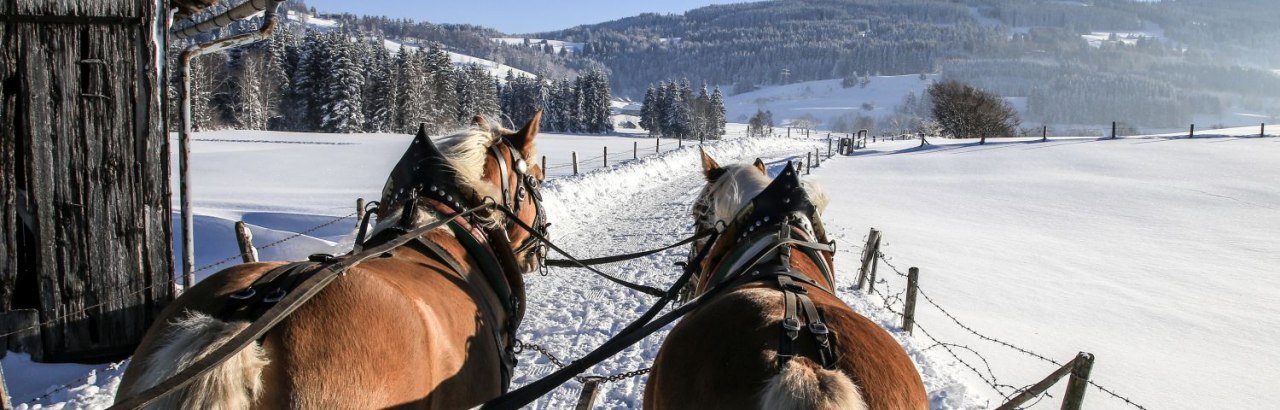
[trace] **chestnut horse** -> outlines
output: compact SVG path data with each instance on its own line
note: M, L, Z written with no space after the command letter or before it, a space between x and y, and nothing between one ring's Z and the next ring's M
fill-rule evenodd
M723 289L676 324L666 338L654 362L645 390L645 409L685 408L842 409L928 409L927 395L914 364L891 335L871 321L859 315L832 293L835 286L832 265L834 247L828 243L819 218L827 198L817 186L801 183L790 165L772 182L762 162L722 167L704 153L701 159L707 182L693 210L699 229L708 229L724 223L722 233L706 252L694 283L693 295L701 295L712 289ZM801 326L801 318L807 319L807 326Z
M504 393L509 382L510 348L522 308L511 305L523 301L522 273L538 270L544 255L537 241L498 210L462 218L352 267L255 342L189 385L162 398L152 408L226 409L343 408L468 408ZM467 130L441 139L439 147L421 131L388 180L370 242L422 227L444 216L491 201L507 206L521 222L544 229L538 185L544 175L539 167L522 159L534 157L540 114L517 132L491 127L479 116ZM254 317L225 319L226 307L283 262L244 264L218 272L189 289L163 311L138 348L120 384L117 400L132 396L162 382L249 326ZM495 255L506 255L506 264L494 263ZM491 267L499 265L497 281L493 283ZM509 286L504 296L497 285Z

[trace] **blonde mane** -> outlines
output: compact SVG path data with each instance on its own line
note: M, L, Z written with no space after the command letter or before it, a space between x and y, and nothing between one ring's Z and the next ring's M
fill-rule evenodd
M448 162L444 166L452 169L456 178L455 183L462 194L473 198L500 197L500 189L492 183L484 180L485 167L489 147L498 142L502 136L513 132L502 127L473 124L446 136L433 138L433 141L445 156ZM379 219L371 234L375 234L398 223L404 209L396 209ZM412 222L412 226L421 226L438 220L433 209L420 207L416 220ZM487 220L482 221L486 227L499 226L502 222L502 215L498 214ZM494 124L494 121L485 121L484 124Z
M719 178L705 186L699 197L699 203L707 206L709 220L700 221L712 226L718 222L731 223L739 211L773 181L752 164L736 164L723 167L725 171ZM803 181L802 186L817 210L819 216L824 212L828 202L828 197L824 189L819 184Z

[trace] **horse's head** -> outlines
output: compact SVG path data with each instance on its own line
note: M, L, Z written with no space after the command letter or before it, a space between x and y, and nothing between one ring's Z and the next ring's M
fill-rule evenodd
M406 205L413 203L422 207L417 198L432 198L457 212L489 202L506 208L522 223L544 232L547 225L542 207L540 186L544 176L543 171L532 159L536 156L535 139L538 133L541 115L540 111L518 132L491 125L485 118L477 116L466 130L432 141L422 129L393 171L384 188L378 215L381 226L398 223L419 226L434 219L433 212L413 212L416 220L402 222ZM504 229L522 271L529 272L539 269L545 252L537 239L501 211L478 213L474 220L488 230Z
M789 166L776 178L770 179L765 164L759 158L750 164L738 164L722 166L704 152L702 156L702 166L707 182L694 205L692 213L699 230L718 229L722 234L707 252L699 268L704 272L719 264L726 254L757 232L755 228L762 228L783 218L791 218L793 226L801 227L812 241L826 242L827 238L819 218L827 203L825 191L815 184L800 181L794 169ZM704 242L694 244L694 253L703 250Z

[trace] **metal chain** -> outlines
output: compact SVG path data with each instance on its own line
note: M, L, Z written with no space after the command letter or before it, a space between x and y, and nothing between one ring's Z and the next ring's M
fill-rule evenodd
M573 378L581 383L585 383L591 380L596 380L600 383L610 383L646 374L651 371L651 367L638 369L607 376L586 376L578 375ZM515 339L515 352L520 353L526 349L538 352L544 356L553 364L560 368L564 368L566 364L544 347L540 345Z

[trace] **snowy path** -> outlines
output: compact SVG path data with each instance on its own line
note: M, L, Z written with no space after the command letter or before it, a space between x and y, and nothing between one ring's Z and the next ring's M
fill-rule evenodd
M694 149L668 155L660 165L643 163L602 174L554 182L548 187L554 235L560 245L580 258L637 251L676 242L692 234L689 208L704 183ZM544 346L567 362L588 353L647 309L653 298L618 286L578 269L552 269L548 276L529 278L529 315L521 330L520 339ZM606 271L626 279L664 288L674 280L679 270L672 264L683 260L688 250L681 248L607 267ZM812 143L792 140L774 140L767 143L726 143L708 150L723 164L748 161L758 157L778 161L813 147ZM605 376L647 367L656 355L666 331L651 336L586 373ZM965 395L949 371L941 371L930 363L925 372L936 408L967 408L981 403ZM645 379L644 375L604 386L597 403L598 408L640 408ZM856 271L860 237L836 233L843 248L837 260L840 282L846 289ZM524 352L514 385L522 385L556 370L556 366L537 352ZM534 409L556 409L572 407L582 386L573 380L535 403ZM842 289L841 295L859 310L887 325L893 319L860 295ZM908 347L916 360L927 360L916 347ZM652 169L659 170L660 177L651 173Z

